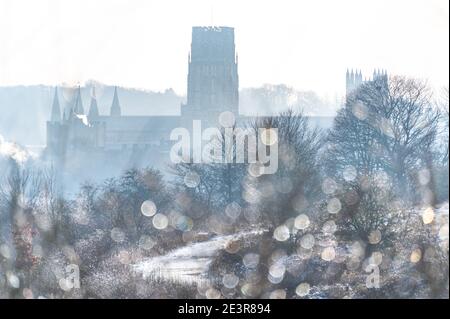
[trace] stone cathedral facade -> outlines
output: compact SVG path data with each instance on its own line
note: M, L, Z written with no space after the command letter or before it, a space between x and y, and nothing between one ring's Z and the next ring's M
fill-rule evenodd
M234 29L227 27L193 27L191 50L189 56L189 63L187 97L187 103L181 107L181 116L186 117L203 118L207 112L212 116L217 116L224 111L230 111L237 115L239 114L239 83L237 57L235 52Z
M181 116L128 116L124 114L117 88L114 90L109 115L99 114L95 93L93 91L88 111L83 105L80 88L77 89L69 105L62 110L59 100L57 88L55 92L50 121L47 122L47 146L46 153L56 160L67 161L76 153L87 152L92 155L100 153L149 152L153 154L167 152L170 147L170 133L173 128L192 126L192 120L197 119L212 125L221 112L228 111L232 112L239 118L239 84L237 58L235 50L234 29L229 27L193 27L191 49L189 56L187 103L181 106Z
M238 58L236 54L233 27L193 27L190 53L188 58L187 99L186 104L181 105L181 114L174 116L126 116L126 106L120 104L120 97L116 87L112 96L109 115L99 114L95 92L92 92L88 108L83 103L79 86L66 106L61 106L57 88L55 92L50 119L47 123L47 145L45 153L52 161L76 172L80 170L98 172L98 163L107 168L142 166L150 165L160 168L166 164L171 145L170 134L174 128L181 127L191 130L193 120L201 120L203 127L218 126L218 118L221 113L226 111L234 113L237 125L253 118L239 115L239 89ZM361 72L347 72L346 79L347 95L363 83ZM375 73L373 77L388 76L384 73Z

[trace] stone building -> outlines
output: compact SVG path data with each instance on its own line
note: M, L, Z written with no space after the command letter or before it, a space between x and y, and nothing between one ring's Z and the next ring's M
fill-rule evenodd
M181 106L181 114L177 116L127 116L123 110L116 87L110 109L110 114L106 115L99 114L95 92L91 96L89 111L85 112L81 96L80 88L78 88L68 106L62 113L57 89L55 89L51 118L47 123L47 153L59 159L65 158L75 152L85 150L91 152L99 152L146 150L150 149L160 152L167 152L170 142L169 138L171 129L182 126L188 128L193 119L198 119L208 123L217 118L221 112L228 111L232 112L239 118L239 87L237 59L235 51L234 34L234 29L229 27L193 27L191 50L189 57L187 103Z

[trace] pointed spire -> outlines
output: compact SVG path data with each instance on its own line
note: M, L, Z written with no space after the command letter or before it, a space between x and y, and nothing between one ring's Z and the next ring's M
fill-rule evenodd
M96 98L95 91L95 87L92 88L92 93L90 107L88 115L88 117L90 120L94 120L98 118L99 116L99 112Z
M53 102L51 116L51 122L60 122L61 120L61 113L59 101L58 96L58 91L56 86L55 89L55 90Z
M71 113L73 113L79 115L83 115L84 113L84 109L82 103L81 92L81 88L79 85L78 87Z
M69 120L72 113L72 109L71 104L68 103L64 109L63 110L63 120L65 120L65 121Z
M119 101L117 91L117 86L115 86L114 93L114 95L111 107L110 114L112 116L121 116L121 110Z

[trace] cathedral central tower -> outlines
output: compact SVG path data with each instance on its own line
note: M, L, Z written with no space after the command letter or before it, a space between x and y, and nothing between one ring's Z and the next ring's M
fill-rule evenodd
M221 112L230 111L238 117L239 101L238 87L239 88L237 57L235 52L234 33L234 28L228 27L193 27L192 32L192 36L191 51L189 57L188 84L187 93L187 104L182 107L182 115L186 115L195 118L203 118L206 116L218 116Z

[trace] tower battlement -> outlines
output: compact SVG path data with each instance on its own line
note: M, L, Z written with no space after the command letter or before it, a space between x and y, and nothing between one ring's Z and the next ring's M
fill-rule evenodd
M182 106L182 116L187 116L199 119L207 117L217 118L219 114L224 111L229 111L237 115L239 114L238 103L239 105L239 95L238 90L239 86L238 69L236 58L234 36L234 28L230 27L217 27L192 27L192 34L191 51L189 61L187 99L187 104Z
M191 62L208 62L212 63L217 62L222 62L235 63L235 51L234 32L234 28L221 26L198 26L192 28L191 58Z
M363 76L361 70L353 70L353 68L350 72L347 68L346 77L346 95L348 95L354 92L363 84L367 82L380 80L383 81L388 82L388 75L386 70L374 70L373 73L372 77L366 78L363 79Z

